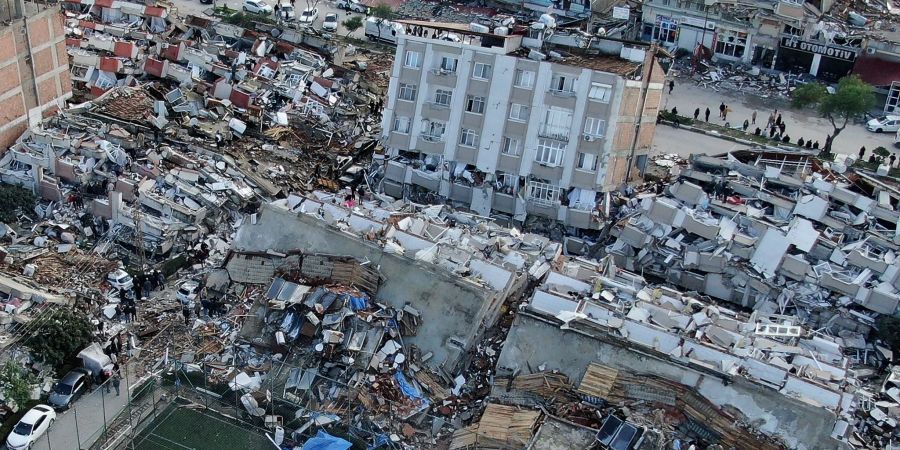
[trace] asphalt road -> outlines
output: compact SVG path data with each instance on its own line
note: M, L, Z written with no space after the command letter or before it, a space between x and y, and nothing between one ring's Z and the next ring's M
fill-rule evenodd
M334 2L330 1L301 0L294 3L297 16L304 9L310 7L314 7L319 10L319 14L313 25L315 29L321 30L322 21L327 13L337 13L339 20L337 34L344 35L348 34L342 23L346 19L353 16L359 16L364 20L366 15L358 13L349 13L334 6ZM177 9L177 13L181 16L193 15L203 17L209 17L204 13L211 11L212 5L199 3L199 0L172 0ZM215 0L216 7L226 5L231 9L238 10L242 10L243 0ZM351 34L352 37L364 39L364 28L362 27ZM263 0L267 3L274 7L275 0Z

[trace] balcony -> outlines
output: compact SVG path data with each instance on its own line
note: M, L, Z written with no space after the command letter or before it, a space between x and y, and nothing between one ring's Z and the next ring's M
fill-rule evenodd
M552 96L566 98L571 98L576 96L576 94L574 90L563 90L551 89L548 91Z
M558 216L559 202L550 201L534 198L528 198L526 204L526 210L529 214L533 214L555 220L558 220Z
M386 166L385 171L385 177L386 179L402 183L406 181L406 175L407 165L401 163L396 161L389 161Z
M539 129L538 133L539 137L547 138L565 142L569 141L570 128L567 126L561 126L555 125L543 124Z
M599 229L601 224L602 223L592 217L592 211L569 208L568 207L566 224L580 229Z
M515 197L512 195L495 192L493 196L492 209L508 214L515 214Z
M416 146L418 151L429 154L440 155L444 154L445 143L442 135L438 136L434 135L420 134Z
M456 72L443 71L439 69L431 69L426 76L426 80L429 85L445 86L446 87L455 88L457 84L457 79Z
M412 172L411 183L415 185L420 186L434 192L438 192L440 184L440 177L438 173L434 172L428 172L420 170L413 170Z
M468 204L471 203L472 197L472 187L454 182L450 186L450 199Z
M468 164L475 164L477 157L477 149L469 147L458 146L456 153L456 160Z

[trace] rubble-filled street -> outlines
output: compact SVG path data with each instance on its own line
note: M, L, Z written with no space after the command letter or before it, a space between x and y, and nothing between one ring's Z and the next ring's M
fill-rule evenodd
M406 449L796 450L900 449L900 258L900 180L895 143L900 138L900 86L896 2L714 3L697 7L671 2L440 2L431 0L241 1L68 0L50 4L16 0L0 8L0 214L0 422L7 449Z

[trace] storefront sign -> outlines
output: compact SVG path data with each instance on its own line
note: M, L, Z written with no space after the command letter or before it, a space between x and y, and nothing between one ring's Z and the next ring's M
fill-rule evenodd
M630 8L626 6L624 7L614 6L612 15L614 19L621 19L625 20L629 19L630 13Z
M687 25L702 29L705 27L708 30L714 30L716 26L716 22L701 18L686 16L680 17L680 24Z
M799 40L787 37L783 37L781 43L782 47L789 48L801 51L818 54L828 57L851 62L855 60L858 55L855 51L843 49L838 47L834 47L823 44L813 43Z

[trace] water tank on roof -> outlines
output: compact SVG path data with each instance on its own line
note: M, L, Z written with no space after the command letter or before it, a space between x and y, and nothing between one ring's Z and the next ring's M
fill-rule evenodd
M470 31L481 33L489 33L491 29L487 26L477 23L470 23L469 26Z
M535 50L531 50L528 55L528 58L535 60L541 61L546 59L546 55L542 53Z
M494 29L494 34L500 36L505 36L509 35L509 28L504 26L502 26Z

